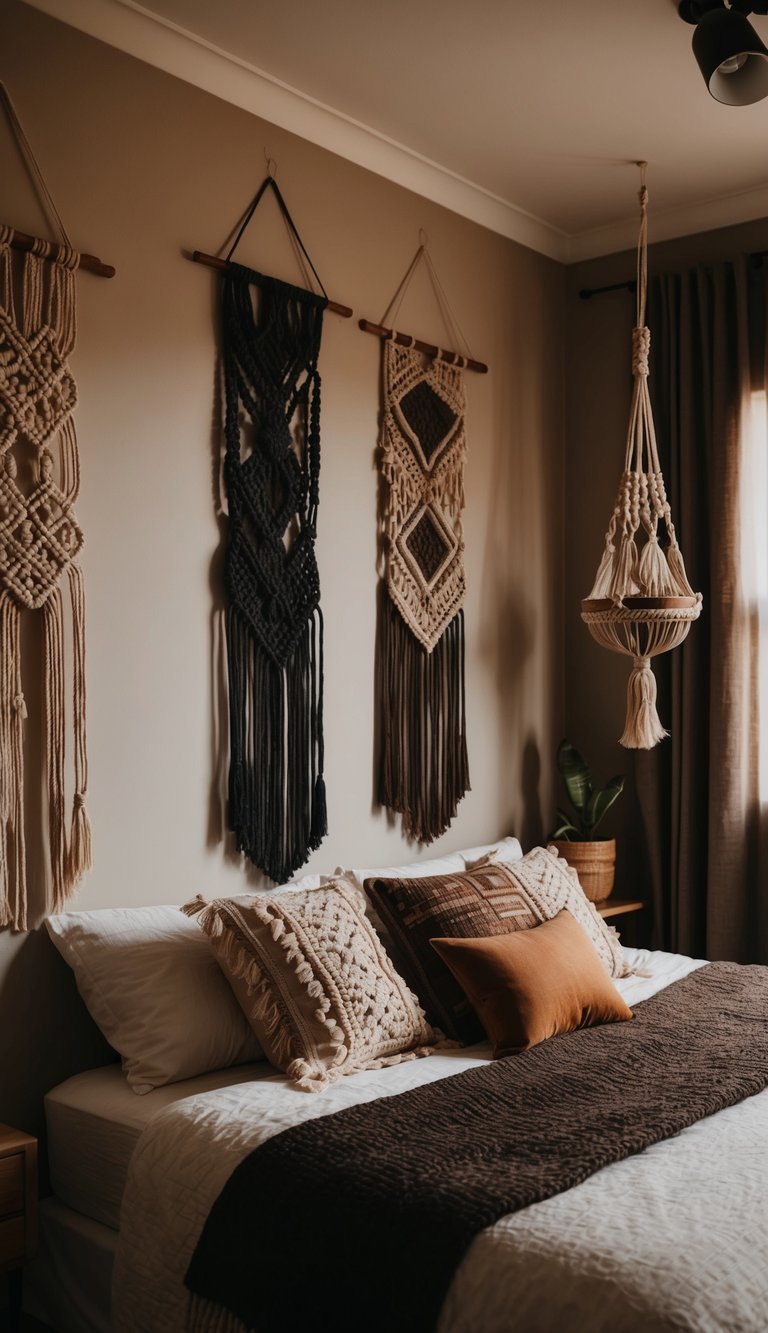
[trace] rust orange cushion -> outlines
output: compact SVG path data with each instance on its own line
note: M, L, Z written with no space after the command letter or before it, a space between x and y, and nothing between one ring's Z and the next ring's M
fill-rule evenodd
M553 1036L600 1023L631 1019L633 1014L608 976L593 944L568 911L563 910L553 919L528 930L482 938L433 938L430 943L450 969L478 1015L494 1048L494 1057L519 1053Z

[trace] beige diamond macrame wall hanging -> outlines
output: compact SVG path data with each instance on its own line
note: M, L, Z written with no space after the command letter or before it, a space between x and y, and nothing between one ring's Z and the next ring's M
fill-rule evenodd
M67 362L76 340L74 273L82 257L72 250L6 91L0 83L0 99L37 187L61 231L62 245L24 236L7 226L0 226L0 926L27 927L27 902L24 791L25 726L28 710L23 684L20 622L24 613L38 613L42 621L45 761L51 901L57 911L91 864L91 834L85 806L87 779L85 691L85 639L83 578L77 559L84 539L72 508L79 492L80 466L73 414L78 392ZM69 717L71 729L73 796L68 804L65 736ZM63 592L67 590L71 613L71 635L66 629ZM71 661L64 649L71 642Z
M386 314L378 326L361 320L361 327L387 339L384 345L384 428L379 460L381 483L381 521L386 571L379 597L377 671L378 721L378 803L400 816L405 836L427 844L446 831L469 784L466 730L464 620L465 579L463 521L466 446L464 366L483 371L488 368L466 356L426 345L385 326ZM417 264L424 258L451 340L462 339L426 249L421 245L392 302L400 301Z
M633 392L626 448L625 467L605 540L604 550L591 593L581 604L581 617L598 643L634 659L628 684L627 717L620 743L629 748L650 749L667 735L656 710L656 685L650 659L681 644L701 612L702 595L693 591L687 577L662 476L648 387L650 332L645 323L647 280L647 189L645 183L645 163L641 163L640 222L637 268L637 316L633 336ZM660 543L666 532L666 550Z

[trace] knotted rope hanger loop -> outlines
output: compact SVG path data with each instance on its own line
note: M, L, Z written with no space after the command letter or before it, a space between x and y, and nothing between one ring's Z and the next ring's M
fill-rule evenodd
M449 302L427 247L427 238L422 228L420 232L420 244L384 313L378 323L364 319L359 320L359 327L364 331L407 348L412 347L425 354L451 365L472 370L479 373L487 373L489 366L474 359L468 344ZM425 342L401 331L387 323L391 313L393 325L414 273L422 261L425 263L450 344L455 348L462 347L462 351L445 349Z
M625 463L616 503L606 532L604 550L590 596L582 601L581 617L599 644L634 658L629 682L627 719L620 743L630 748L651 748L666 735L656 712L656 685L651 668L651 658L680 645L701 610L701 593L695 593L688 580L665 489L648 387L650 332L645 323L647 290L648 195L645 162L638 162L642 179L639 192L640 220L637 257L636 322L632 337L633 390L625 452ZM660 524L667 537L666 549L660 543Z

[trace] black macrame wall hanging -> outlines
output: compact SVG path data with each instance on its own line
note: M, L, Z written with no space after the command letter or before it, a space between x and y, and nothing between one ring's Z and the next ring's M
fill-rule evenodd
M318 361L326 297L263 275L228 261L268 186L273 189L285 221L318 279L274 179L268 175L255 196L227 258L223 279L221 336L225 397L225 482L229 513L229 534L226 560L228 673L230 726L229 819L239 850L276 882L285 880L302 865L328 832L323 771L323 628L315 547L319 494L320 450L320 380Z
M464 604L463 476L466 451L464 367L485 371L487 367L464 356L420 343L385 326L387 311L378 326L361 320L361 327L387 339L384 345L384 427L380 456L381 502L380 524L385 546L386 576L379 595L377 674L378 720L378 803L399 814L406 836L427 844L445 832L469 786L464 675ZM424 257L450 337L462 339L428 254L422 244L392 301L399 304L417 264Z

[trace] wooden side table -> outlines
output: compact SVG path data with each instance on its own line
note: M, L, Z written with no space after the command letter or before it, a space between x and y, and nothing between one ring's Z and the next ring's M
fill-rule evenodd
M21 1325L23 1266L35 1253L37 1241L37 1140L33 1137L0 1123L0 1272L9 1272L9 1329L15 1333Z
M628 931L630 938L626 943L635 943L638 935L638 927L643 918L640 914L645 912L649 906L649 901L638 899L624 899L611 897L599 902L594 902L594 906L603 918L611 920L611 924L617 924L614 919L619 917L634 916Z

